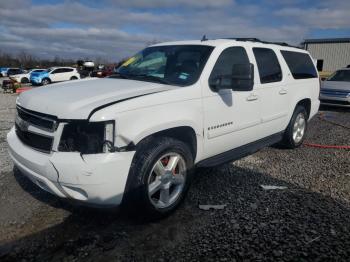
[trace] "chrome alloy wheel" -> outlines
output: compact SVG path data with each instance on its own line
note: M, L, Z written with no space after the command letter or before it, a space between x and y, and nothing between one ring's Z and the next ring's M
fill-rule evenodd
M295 123L294 121L293 132L293 139L295 143L299 143L303 138L305 131L306 124L306 120L304 115L303 113L299 113L296 118Z
M177 153L168 153L159 158L158 160L154 165L149 176L148 181L148 193L151 203L157 208L166 208L172 205L180 196L184 188L186 176L186 163L182 156Z

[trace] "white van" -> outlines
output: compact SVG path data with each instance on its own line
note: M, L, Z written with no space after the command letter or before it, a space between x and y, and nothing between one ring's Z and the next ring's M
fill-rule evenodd
M252 154L261 148L280 142L291 149L302 145L309 120L318 112L320 84L317 71L307 51L281 44L263 42L256 39L218 39L203 41L184 41L158 44L145 49L129 59L120 67L114 76L102 79L79 80L68 83L55 84L55 88L38 88L22 93L18 98L16 124L7 136L11 156L16 166L39 187L60 197L102 206L114 206L122 203L143 213L157 216L167 214L176 208L183 198L190 184L194 168L214 166Z

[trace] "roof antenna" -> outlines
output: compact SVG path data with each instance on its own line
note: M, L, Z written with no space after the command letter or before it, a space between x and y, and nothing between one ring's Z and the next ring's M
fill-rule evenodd
M201 42L209 40L206 38L206 34L205 36L204 34L201 40Z

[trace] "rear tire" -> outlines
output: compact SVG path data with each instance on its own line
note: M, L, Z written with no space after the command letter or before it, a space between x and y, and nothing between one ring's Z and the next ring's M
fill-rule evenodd
M308 115L305 108L301 105L297 106L295 110L288 126L286 130L285 131L284 136L282 142L282 144L288 148L293 149L298 147L303 143L307 129L307 125Z
M28 82L29 84L29 79L26 77L24 77L21 79L21 83L27 84Z
M131 166L123 201L123 206L129 213L149 219L155 219L163 217L174 211L181 203L189 187L193 174L193 156L189 147L184 143L178 140L167 137L163 137L142 143L138 147Z
M69 79L72 80L76 80L79 79L75 76L73 76Z

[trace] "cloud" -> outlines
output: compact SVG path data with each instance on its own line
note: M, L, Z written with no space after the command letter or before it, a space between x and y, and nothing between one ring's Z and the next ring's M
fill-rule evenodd
M307 27L317 28L322 29L336 29L349 28L350 24L349 9L320 8L301 9L299 8L286 8L276 12L277 15L285 18L291 21L295 21L296 24L301 24Z
M129 7L144 8L158 8L181 7L193 7L197 8L218 7L223 7L228 6L234 4L234 0L175 0L177 1L171 0L130 0L126 1L122 0L109 0L108 2L118 6L126 7L131 8Z
M306 0L283 0L276 3L271 0L264 0L260 2L250 1L244 3L231 0L149 0L145 1L141 0L107 0L97 1L87 0L78 2L68 0L58 1L54 3L44 1L39 5L34 5L28 0L14 0L2 2L0 10L0 50L17 52L22 51L27 51L39 56L52 57L58 56L72 58L93 57L98 56L114 61L130 55L145 47L147 43L154 40L161 41L191 39L200 39L205 33L209 38L230 37L257 37L265 40L284 41L296 44L302 41L312 30L328 28L335 29L350 27L347 12L349 4L344 1L336 0L321 0L310 5Z

